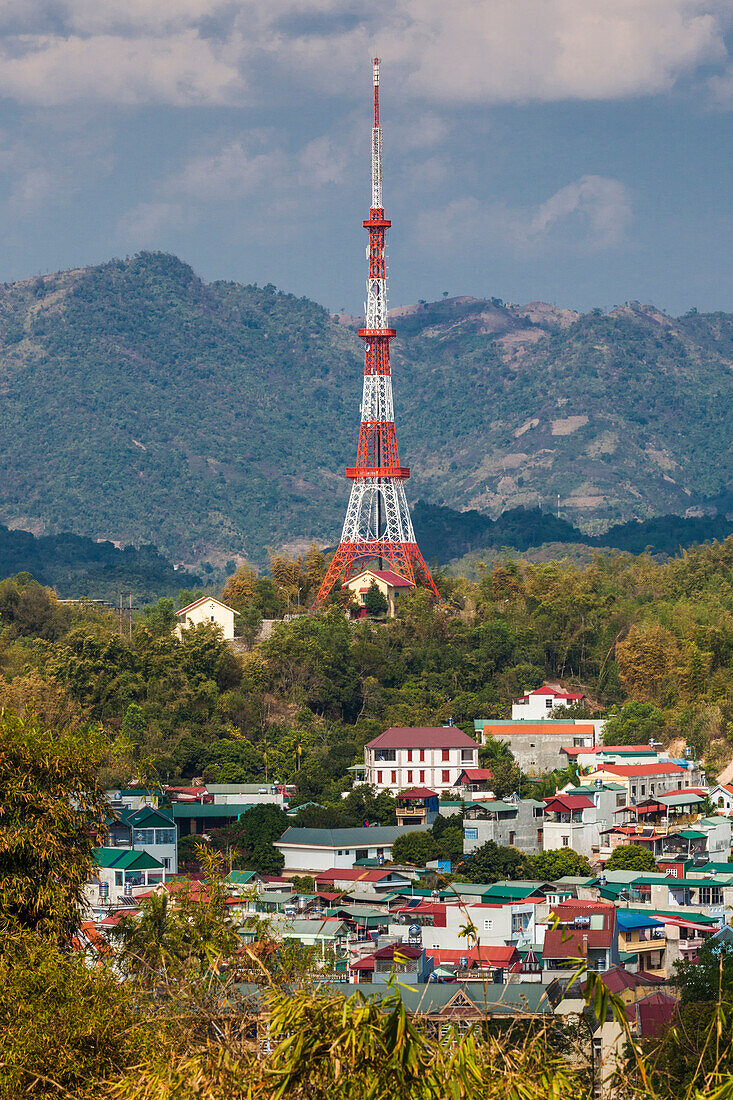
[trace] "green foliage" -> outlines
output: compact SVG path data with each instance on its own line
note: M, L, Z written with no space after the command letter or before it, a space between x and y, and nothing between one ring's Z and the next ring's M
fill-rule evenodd
M528 877L527 857L515 848L499 846L493 841L488 841L466 857L461 873L468 881L489 884L496 881L518 879Z
M185 978L191 981L200 980L238 947L240 942L225 903L230 891L220 874L221 866L216 857L202 849L199 858L205 872L203 880L195 882L187 881L175 886L171 896L163 890L143 899L136 914L124 914L116 926L110 930L110 939L114 947L117 964L125 975L146 979L149 983L168 982Z
M120 982L117 972L103 961L90 966L81 951L60 950L45 939L32 935L4 937L0 961L0 1099L13 1100L22 1097L72 1096L84 1100L100 1095L101 1084L154 1056L162 1049L163 1032L153 1013L142 1013L129 985Z
M542 880L553 881L564 876L590 876L591 868L587 858L569 848L545 851L541 853L527 857L527 863L528 877Z
M373 579L364 597L363 605L370 616L377 616L385 614L388 609L388 603L387 599L381 591Z
M226 854L234 869L255 870L263 874L278 874L284 865L284 858L280 852L273 848L273 841L279 839L292 822L278 805L271 804L262 804L253 806L235 822L225 828L208 830L212 848Z
M605 865L606 870L636 870L642 872L653 872L658 870L653 854L649 849L637 844L620 845L615 848Z
M98 733L90 728L79 734L47 728L31 714L21 718L7 710L0 710L0 936L29 931L61 944L69 942L77 924L85 883L90 879L93 850L102 843L107 803L98 782L98 771L107 746Z
M685 1005L697 1003L714 1003L722 998L728 1001L733 1001L733 946L729 943L712 943L709 938L699 950L696 962L680 961L675 963L675 973L674 984L679 988L681 1003Z
M659 740L665 731L666 724L664 711L650 702L631 702L610 712L606 719L604 727L604 745L624 745L645 744L652 740Z

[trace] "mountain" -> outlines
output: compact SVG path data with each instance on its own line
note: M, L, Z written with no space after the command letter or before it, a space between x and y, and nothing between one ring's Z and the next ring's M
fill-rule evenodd
M175 568L152 546L118 548L109 542L101 542L68 533L37 537L27 531L11 530L0 524L0 579L24 572L31 573L39 583L54 587L61 598L99 598L116 606L121 593L126 601L130 595L135 603L153 601L161 596L178 594L184 588L196 588L202 583L200 577Z
M733 534L733 521L722 516L684 517L669 515L642 521L635 520L612 526L601 535L591 536L558 517L535 508L520 507L507 510L495 520L474 510L459 511L443 506L437 506L420 500L413 506L412 513L416 537L426 560L444 564L480 550L508 548L522 552L550 544L561 547L581 545L601 550L616 550L639 554L649 551L653 555L674 556L685 548L714 540L721 541Z
M41 534L69 530L122 543L153 543L171 560L220 565L241 555L261 563L267 546L301 548L313 540L326 545L338 537L348 494L343 470L355 455L363 353L354 318L331 317L320 305L264 287L202 281L176 256L143 253L133 258L0 286L0 382L4 430L0 437L0 521ZM392 344L398 429L402 460L413 467L409 496L495 516L520 505L556 511L558 493L562 518L589 534L599 534L612 524L667 513L728 511L733 501L730 426L733 407L733 315L692 313L677 319L638 304L582 315L537 302L522 307L491 299L458 298L392 310L399 336Z

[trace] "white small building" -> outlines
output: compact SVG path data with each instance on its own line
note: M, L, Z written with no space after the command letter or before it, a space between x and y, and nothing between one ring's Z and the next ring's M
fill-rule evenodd
M162 863L153 856L144 851L128 848L107 847L94 850L92 872L84 890L84 898L87 905L95 914L103 915L111 909L126 905L133 906L136 897L152 887L165 882L165 869Z
M180 639L184 629L206 623L218 627L221 631L223 638L229 640L234 639L234 619L239 613L214 597L204 596L178 611L177 615L179 622L173 631Z
M725 814L727 816L733 814L733 784L718 784L711 789L709 793L710 800L719 813Z
M390 728L365 746L365 767L364 782L373 786L377 792L387 790L396 793L414 786L427 787L438 794L457 788L463 771L478 768L478 744L455 726Z
M513 721L540 721L548 717L549 713L556 707L566 708L573 704L582 702L586 696L581 693L566 693L544 685L539 688L522 696L513 699L511 716Z
M390 861L392 856L392 848L397 837L413 831L420 831L421 825L407 826L377 826L358 828L305 828L289 827L280 839L274 842L274 847L281 851L285 859L284 873L322 872L333 869L352 869L357 861L371 859Z
M414 583L391 570L377 570L367 569L347 581L342 585L342 589L350 591L356 602L360 605L361 611L356 613L357 617L361 614L366 617L366 610L363 606L365 597L373 582L387 601L389 617L394 617L399 598L404 592L416 588Z

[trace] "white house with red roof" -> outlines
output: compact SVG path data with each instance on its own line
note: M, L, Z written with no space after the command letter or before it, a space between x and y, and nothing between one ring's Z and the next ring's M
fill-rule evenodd
M177 612L178 624L173 631L180 639L183 630L205 623L218 627L221 631L223 638L230 640L234 638L234 619L239 613L212 596L203 596Z
M514 698L512 704L512 720L537 722L547 718L554 707L566 708L573 704L582 702L586 696L581 693L570 693L555 689L546 685L539 688L520 697Z
M633 805L647 798L684 790L693 787L706 787L705 777L696 762L677 762L673 760L659 760L653 763L628 765L616 764L604 764L586 777L586 783L598 781L619 784L625 788L628 804Z
M364 782L376 788L377 792L387 790L395 793L415 786L426 787L439 794L455 789L464 770L478 768L478 744L455 726L421 727L390 728L365 745L365 769Z
M387 601L389 617L394 617L400 596L407 591L415 588L415 584L411 581L391 570L383 570L367 569L346 581L342 586L342 590L349 590L357 603L361 606L361 611L355 614L366 616L366 609L363 607L365 596L373 582Z
M718 811L728 816L733 813L733 784L728 783L718 784L709 790L709 798Z

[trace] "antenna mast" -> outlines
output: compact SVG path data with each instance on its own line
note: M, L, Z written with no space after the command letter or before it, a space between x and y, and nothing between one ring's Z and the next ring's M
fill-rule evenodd
M368 219L362 223L369 233L367 295L365 326L358 334L365 344L365 360L360 432L355 466L346 470L347 477L353 482L341 539L318 595L318 603L325 599L341 575L345 581L376 559L380 570L385 560L393 571L413 584L422 583L438 599L437 589L416 543L403 483L409 476L409 468L400 465L395 430L389 344L396 334L394 329L388 327L385 234L391 223L385 216L382 198L382 136L379 111L379 58L373 59L374 122L371 145L371 205Z

